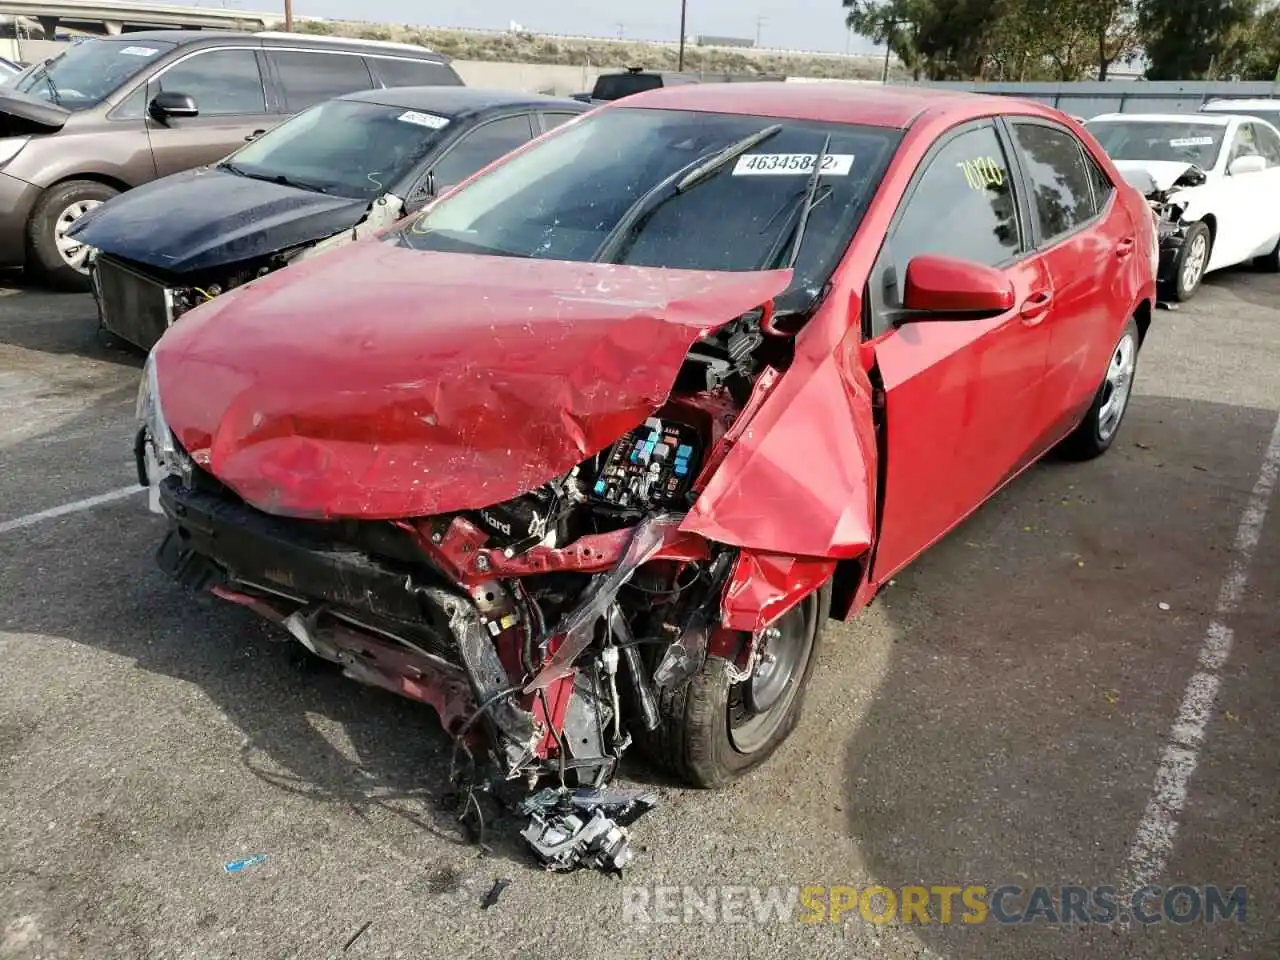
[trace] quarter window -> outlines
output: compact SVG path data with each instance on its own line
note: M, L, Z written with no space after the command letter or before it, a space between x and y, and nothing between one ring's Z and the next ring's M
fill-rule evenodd
M378 57L371 58L373 66L385 87L390 88L415 86L460 85L460 79L453 70L444 64L423 60L394 59Z
M214 50L196 54L163 72L158 79L157 86L160 91L186 94L194 99L201 116L265 114L265 94L256 54L251 50Z
M900 276L911 258L924 254L950 256L994 266L1014 258L1021 248L1011 174L1002 146L992 126L988 125L959 134L939 150L919 180L891 237L892 260Z
M529 115L520 115L493 121L480 125L450 149L434 168L435 181L438 191L454 185L533 138Z
M284 94L287 112L294 113L320 102L363 90L373 89L374 85L368 68L361 56L320 52L292 51L270 51L267 55L275 65Z
M1096 215L1090 182L1091 178L1081 147L1076 138L1065 130L1040 124L1016 123L1014 127L1015 140L1025 162L1033 193L1033 207L1040 229L1040 242L1050 242L1072 231Z

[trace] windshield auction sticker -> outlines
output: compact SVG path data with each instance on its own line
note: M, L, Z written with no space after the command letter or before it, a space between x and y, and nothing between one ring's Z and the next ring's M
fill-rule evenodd
M449 124L449 119L435 115L416 111L407 111L396 117L399 121L438 130L443 128Z
M151 57L158 53L158 49L142 46L130 46L124 48L120 51L122 55L145 57Z
M732 172L733 176L758 175L776 175L811 174L817 158L817 154L747 154L739 158ZM846 176L850 173L855 155L845 154L828 154L823 157L822 176Z
M1214 138L1210 136L1202 136L1198 137L1193 137L1174 139L1169 140L1169 146L1174 147L1206 146L1214 144Z

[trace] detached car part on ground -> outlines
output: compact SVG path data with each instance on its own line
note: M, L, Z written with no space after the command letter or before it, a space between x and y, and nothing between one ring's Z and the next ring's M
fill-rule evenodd
M192 307L279 268L382 230L496 159L544 131L590 109L573 100L457 86L365 91L312 107L213 166L177 174L136 189L85 215L68 231L68 237L92 249L89 269L101 327L143 350L150 349L168 327Z
M1086 125L1112 157L1124 177L1147 198L1159 222L1161 260L1158 279L1163 300L1186 301L1195 295L1206 273L1250 261L1267 270L1280 271L1280 131L1260 118L1210 112L1193 115L1108 114L1093 118Z
M626 826L651 800L599 796L633 741L692 786L718 787L765 761L796 726L826 620L851 616L896 572L1052 446L1083 459L1107 450L1127 408L1140 341L1152 314L1155 235L1149 211L1093 142L1059 125L1048 107L931 91L762 84L656 90L598 110L511 155L392 232L254 281L193 310L150 353L139 398L139 463L154 508L170 521L158 561L178 581L254 610L356 679L433 705L456 742L456 779L552 787L526 801L527 840L550 868L627 863ZM1061 189L1056 179L1023 180L1031 156L1052 150L1070 166L1080 221L1056 239L1067 205L1023 203Z

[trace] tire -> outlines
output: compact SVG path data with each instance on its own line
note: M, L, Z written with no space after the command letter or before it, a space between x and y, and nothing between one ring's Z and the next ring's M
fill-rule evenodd
M1056 452L1065 459L1082 461L1096 458L1106 452L1113 444L1128 408L1137 367L1139 348L1139 333L1136 320L1131 317L1118 341L1108 355L1108 369L1089 409L1082 421L1061 443ZM1108 405L1118 398L1120 409Z
M807 686L816 660L830 605L830 585L809 595L775 624L781 630L793 632L804 652L802 662L796 662L770 711L762 711L755 716L765 719L749 738L743 735L747 728L730 720L750 713L747 683L730 685L730 664L720 657L709 657L702 671L682 686L659 691L660 726L638 739L648 757L690 786L705 789L722 788L766 761L794 730L800 718Z
M36 279L53 288L70 292L86 292L91 289L87 272L77 268L59 248L60 234L71 221L88 210L118 195L119 191L105 184L84 180L73 180L51 187L37 201L27 225L28 268Z
M1199 289L1211 254L1212 244L1210 233L1207 225L1201 221L1193 224L1188 228L1184 241L1175 260L1171 288L1172 299L1177 302L1185 302L1191 299Z

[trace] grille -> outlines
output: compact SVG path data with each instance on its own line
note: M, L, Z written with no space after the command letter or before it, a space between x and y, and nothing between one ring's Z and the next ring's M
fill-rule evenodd
M172 313L171 294L166 288L110 258L100 257L94 265L95 287L103 326L112 333L144 349L150 349L168 327Z

